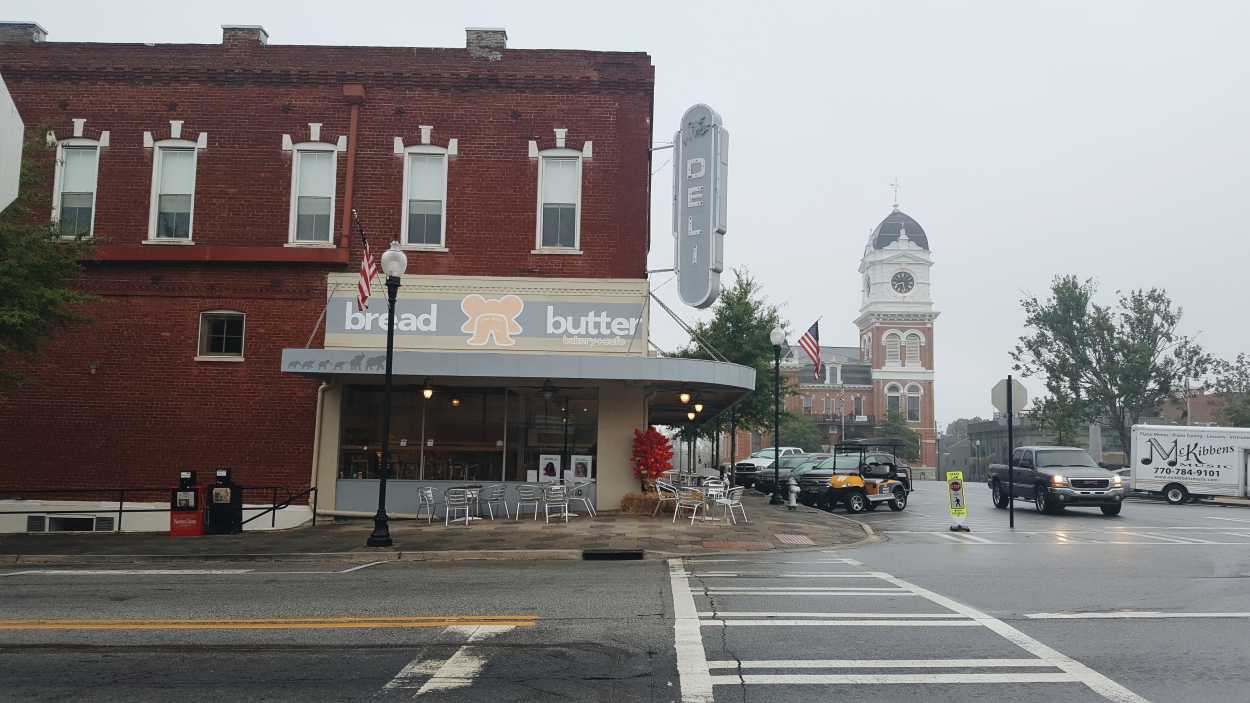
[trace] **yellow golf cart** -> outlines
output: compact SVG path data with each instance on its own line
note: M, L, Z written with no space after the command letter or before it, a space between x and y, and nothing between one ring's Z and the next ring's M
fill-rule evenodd
M833 471L817 503L820 508L831 511L843 503L851 514L873 510L882 503L887 504L893 511L903 511L907 506L909 490L898 474L898 463L895 459L895 446L886 444L842 443L835 446L831 463Z

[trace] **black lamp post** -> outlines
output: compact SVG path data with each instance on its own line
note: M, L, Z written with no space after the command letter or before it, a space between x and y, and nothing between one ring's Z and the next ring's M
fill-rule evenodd
M780 374L781 346L785 341L785 331L780 327L775 327L770 334L770 340L774 347L775 360L774 369L774 475L773 490L770 500L770 504L779 505L785 503L782 498L779 477L780 440L779 435L780 409Z
M377 511L374 518L374 528L367 541L369 547L391 547L393 542L389 532L389 519L385 509L386 489L390 459L389 453L392 379L395 309L397 295L401 282L400 276L406 271L407 260L398 243L393 241L388 250L381 255L381 267L386 277L388 312L383 415L383 455L380 476Z

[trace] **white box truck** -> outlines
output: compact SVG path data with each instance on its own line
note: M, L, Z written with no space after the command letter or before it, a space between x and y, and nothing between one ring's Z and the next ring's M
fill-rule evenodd
M1169 503L1180 504L1192 499L1217 496L1250 497L1250 487L1247 483L1248 465L1250 461L1250 428L1134 425L1131 433L1133 490L1162 495Z

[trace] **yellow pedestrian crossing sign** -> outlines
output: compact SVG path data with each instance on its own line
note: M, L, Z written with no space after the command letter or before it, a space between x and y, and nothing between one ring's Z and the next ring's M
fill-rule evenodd
M966 502L965 486L963 479L962 472L947 472L946 479L949 503L948 512L950 516L961 518L966 517L968 512Z

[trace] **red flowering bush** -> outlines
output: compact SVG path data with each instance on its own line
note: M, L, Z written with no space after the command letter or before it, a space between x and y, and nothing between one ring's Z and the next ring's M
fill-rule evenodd
M649 427L645 433L635 429L632 458L635 475L640 479L644 491L652 489L657 478L664 472L672 468L673 449L670 440L653 427Z

